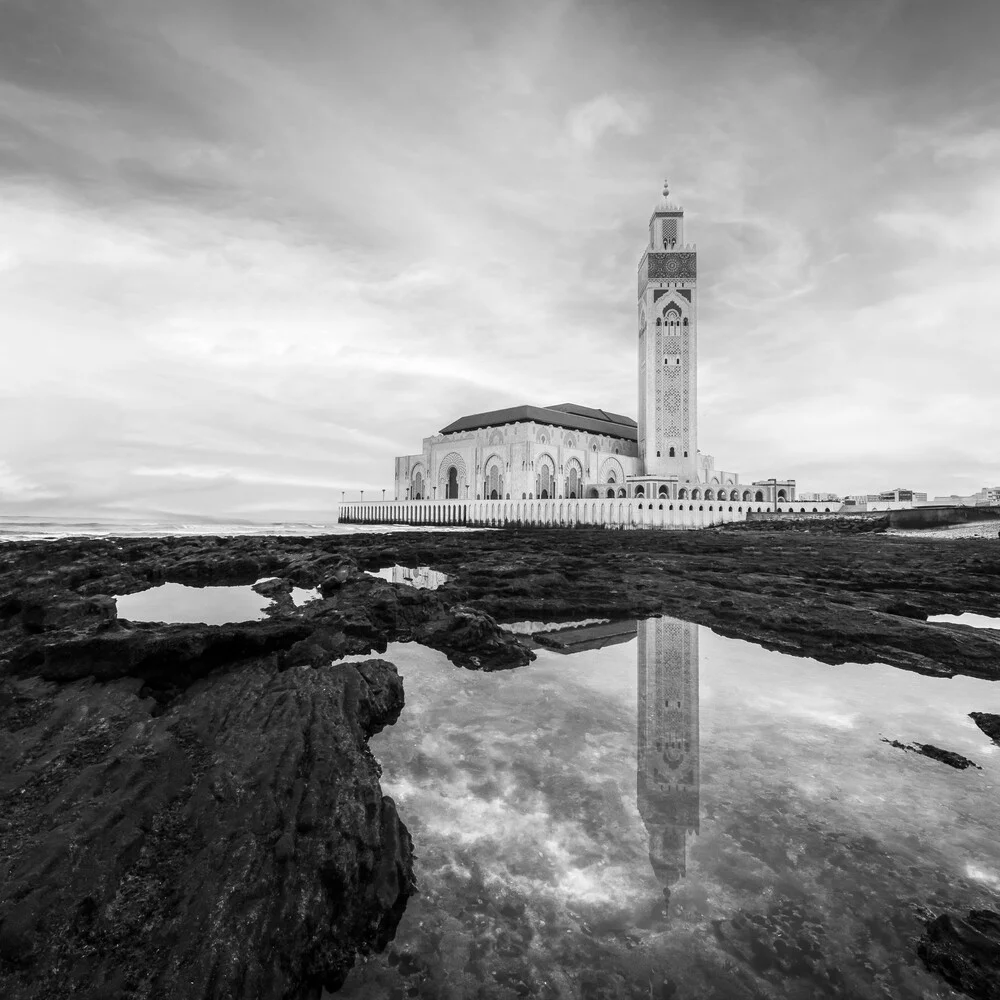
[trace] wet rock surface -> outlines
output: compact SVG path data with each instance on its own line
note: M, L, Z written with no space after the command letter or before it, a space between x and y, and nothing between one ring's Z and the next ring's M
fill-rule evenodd
M319 997L321 988L338 989L358 952L381 948L390 940L412 887L412 847L392 801L378 790L379 767L365 747L368 736L394 721L403 705L402 684L392 664L381 661L279 672L270 658L259 658L198 680L158 714L138 678L76 680L60 684L37 678L5 678L0 689L0 865L0 993L9 999L48 996L181 997L198 996Z
M980 766L970 759L956 752L940 748L931 744L916 743L912 744L905 744L897 740L891 740L883 738L883 742L903 751L912 751L945 764L958 770L963 770L971 767L978 770L983 770Z
M1000 715L982 712L971 712L970 716L979 728L998 745L1000 745Z
M524 665L533 655L497 623L675 615L735 638L830 663L879 661L928 674L1000 678L1000 642L992 634L924 620L937 613L1000 613L1000 547L991 541L929 542L880 535L773 531L629 532L528 530L347 536L73 540L0 545L0 992L10 997L224 995L309 997L337 987L356 955L386 945L412 887L411 844L391 801L381 796L378 766L366 749L366 736L394 720L402 704L401 681L388 663L335 664L345 656L383 652L388 642L418 640L444 652L456 667L492 671ZM274 601L263 621L217 626L119 621L113 598L168 582L194 586L251 585L262 577L276 577L256 588ZM395 585L363 572L393 565L428 566L449 576L434 592ZM321 598L296 607L291 588L318 588Z
M70 636L114 627L107 595L137 592L167 581L192 585L252 584L261 577L280 577L271 622L292 622L343 634L348 653L368 653L391 641L413 639L417 631L465 606L503 623L525 619L555 621L587 617L630 618L669 613L711 627L721 634L830 663L880 661L930 674L1000 678L1000 641L985 629L971 635L959 625L924 621L927 615L968 611L1000 616L1000 547L988 540L926 541L877 534L839 534L825 526L795 529L673 532L521 529L487 532L386 534L300 538L269 537L69 540L44 543L8 543L0 548L0 640L10 648L37 637L17 653L19 659ZM434 592L398 586L361 572L394 565L425 565L449 575L448 583ZM289 586L321 589L322 599L296 610L281 599ZM445 653L467 660L467 632L456 627L452 643L439 628ZM274 644L286 649L309 636L292 628Z
M977 1000L1000 1000L1000 913L990 910L972 910L966 917L950 914L943 914L928 922L918 948L919 955L929 970L939 974L955 989Z

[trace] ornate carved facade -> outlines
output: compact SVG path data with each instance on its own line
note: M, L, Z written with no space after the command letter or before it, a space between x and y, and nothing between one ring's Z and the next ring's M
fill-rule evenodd
M532 499L614 497L689 498L695 493L737 499L739 476L714 469L714 460L697 449L697 255L695 246L684 244L684 210L671 201L665 184L662 199L655 207L649 222L649 240L638 265L638 420L570 403L547 407L525 406L462 417L424 441L421 454L396 458L395 500L472 499ZM793 482L783 484L788 499L795 499Z

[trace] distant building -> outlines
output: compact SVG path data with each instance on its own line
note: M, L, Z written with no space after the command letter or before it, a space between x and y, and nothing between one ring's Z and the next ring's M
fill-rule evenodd
M932 505L971 506L1000 505L1000 486L990 487L984 486L979 492L969 495L952 495L935 497L927 504Z
M837 494L833 493L813 492L799 492L796 499L803 502L839 503L842 502L841 497Z
M881 492L875 499L882 502L919 502L926 501L927 497L927 492L916 492L910 489L904 488L897 488Z

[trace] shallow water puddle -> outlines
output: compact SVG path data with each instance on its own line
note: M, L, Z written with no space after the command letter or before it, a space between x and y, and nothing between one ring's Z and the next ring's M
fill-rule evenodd
M930 623L948 623L961 624L977 628L983 628L1000 630L1000 618L992 617L974 613L964 613L957 615L950 615L946 614L929 616L926 620Z
M142 592L116 597L118 618L137 622L198 623L212 625L255 621L266 617L265 611L272 603L270 598L261 596L248 586L221 586L195 587L174 583L166 583Z
M292 587L291 592L291 596L293 603L298 607L315 600L320 600L322 596L318 588L307 589L298 587Z
M881 665L830 665L767 651L676 619L639 622L633 640L566 655L540 648L537 661L521 669L490 674L460 670L434 651L411 644L391 644L386 654L404 676L407 703L398 722L370 741L383 770L382 783L414 837L419 894L410 900L394 943L353 970L341 994L347 997L773 997L944 998L954 996L942 981L924 969L914 949L923 927L919 909L964 911L1000 903L1000 752L966 715L972 710L1000 712L1000 687L978 679L928 677ZM882 736L955 749L984 767L961 771L881 743Z
M385 567L375 571L366 571L367 574L387 581L392 583L405 585L418 589L425 589L436 590L447 582L448 578L446 574L433 570L428 567L408 567L395 565L391 567Z

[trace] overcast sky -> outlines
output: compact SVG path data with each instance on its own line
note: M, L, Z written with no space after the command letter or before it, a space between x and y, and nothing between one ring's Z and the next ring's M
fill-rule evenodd
M943 495L1000 483L1000 4L993 0L569 0L480 3L476 0L0 0L0 510L75 513L151 510L256 517L330 514L343 489L392 487L393 456L420 451L421 439L462 414L521 403L573 402L636 413L635 270L665 175L700 253L700 448L743 478L795 477L800 488L860 493L902 485Z

